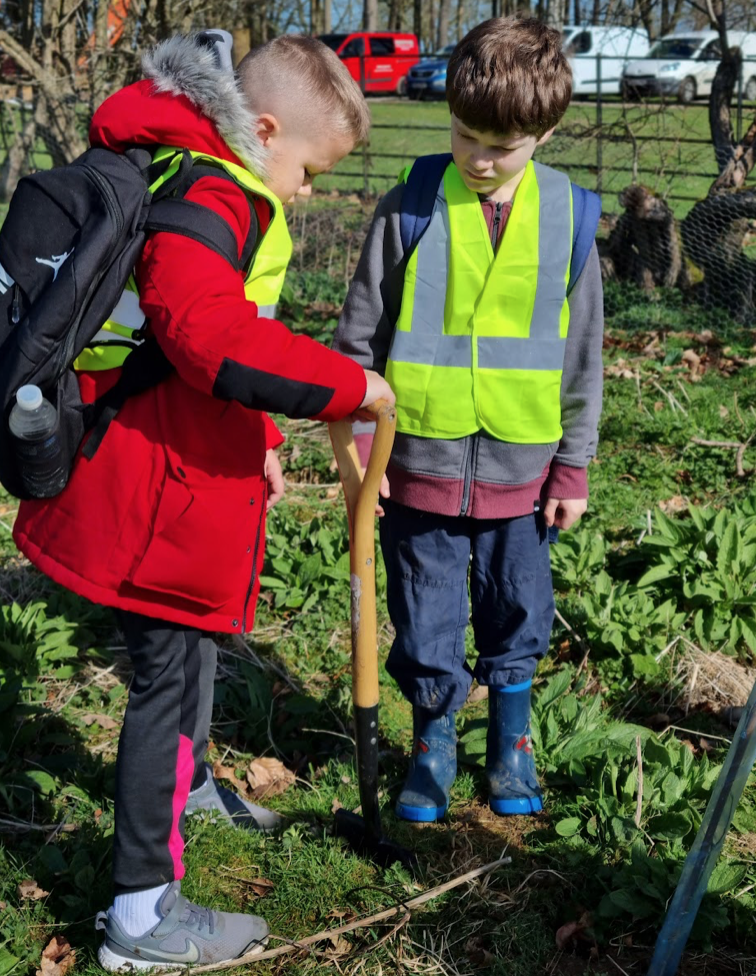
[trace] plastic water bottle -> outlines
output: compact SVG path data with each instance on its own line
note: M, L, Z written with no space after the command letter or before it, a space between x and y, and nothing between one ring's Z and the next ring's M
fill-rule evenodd
M15 454L21 480L26 491L32 498L49 498L59 494L65 486L68 479L68 471L65 465L59 431L57 410L42 394L41 390L36 385L26 385L19 388L9 419L9 429L14 438Z

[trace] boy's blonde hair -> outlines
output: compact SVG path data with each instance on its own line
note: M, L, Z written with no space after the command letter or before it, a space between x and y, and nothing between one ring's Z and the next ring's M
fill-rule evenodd
M473 28L456 47L448 63L446 94L451 112L472 129L506 135L520 133L540 137L557 125L568 107L572 90L572 71L562 49L562 38L559 32L534 19L493 18Z
M320 41L312 37L291 34L280 36L250 51L242 60L237 69L243 90L257 112L264 111L262 100L269 98L287 103L300 114L304 125L322 132L325 124L330 124L336 132L352 139L355 144L366 140L370 127L370 115L364 96L344 65L333 51Z

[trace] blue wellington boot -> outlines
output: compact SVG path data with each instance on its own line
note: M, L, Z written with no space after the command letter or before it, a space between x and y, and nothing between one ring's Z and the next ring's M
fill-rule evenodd
M396 815L402 819L417 822L433 822L443 817L448 806L450 790L457 772L455 713L433 718L423 709L413 706L413 750L408 774L396 805Z
M537 777L530 735L530 698L531 680L506 687L490 686L489 691L489 723L487 740L486 772L489 785L489 803L492 810L499 815L531 814L543 810L542 796Z

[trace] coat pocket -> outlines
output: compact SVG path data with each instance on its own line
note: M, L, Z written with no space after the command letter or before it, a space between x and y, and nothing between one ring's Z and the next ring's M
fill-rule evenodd
M212 609L217 609L233 600L244 600L252 565L252 558L247 537L253 538L258 526L252 517L259 518L262 499L250 508L250 483L214 476L182 459L169 456L169 464L151 535L142 557L129 574L128 582L140 589L186 599Z

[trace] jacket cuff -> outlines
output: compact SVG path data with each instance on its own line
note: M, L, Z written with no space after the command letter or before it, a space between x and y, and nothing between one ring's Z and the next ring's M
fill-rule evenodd
M544 501L548 498L553 498L561 500L569 500L587 499L589 496L587 474L587 468L578 468L565 466L554 460L551 465L549 473L542 490L542 497Z
M285 438L275 423L266 412L262 412L262 416L265 436L265 444L266 450L274 449L284 443Z
M367 383L364 369L351 359L331 351L332 356L338 357L339 361L335 366L339 373L338 381L334 386L333 394L326 408L311 418L315 420L332 421L344 419L354 412L361 404L365 396Z

